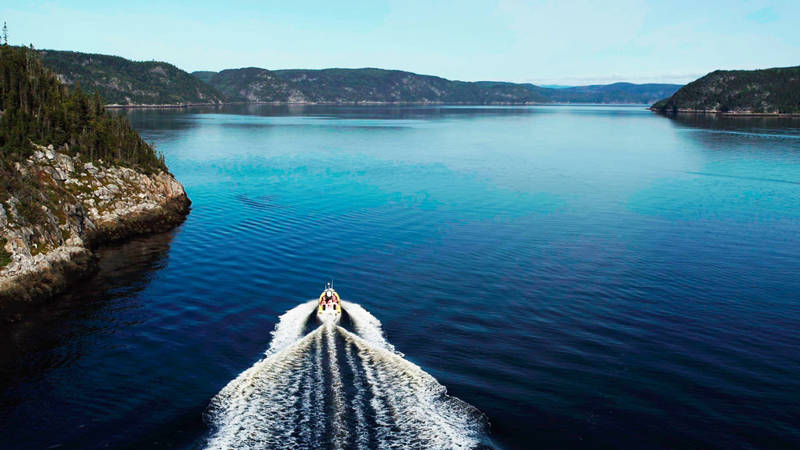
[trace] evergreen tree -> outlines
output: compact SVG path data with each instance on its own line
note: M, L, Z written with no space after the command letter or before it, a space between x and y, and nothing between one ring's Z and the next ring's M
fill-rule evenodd
M86 161L102 160L106 162L127 166L146 172L166 170L163 160L132 128L126 118L108 113L100 96L95 92L91 96L85 93L78 83L73 90L62 84L52 72L43 66L36 51L28 48L3 45L0 49L0 163L0 171L6 179L15 177L14 163L20 161L30 155L33 149L33 143L41 145L53 145ZM6 186L0 185L0 195Z

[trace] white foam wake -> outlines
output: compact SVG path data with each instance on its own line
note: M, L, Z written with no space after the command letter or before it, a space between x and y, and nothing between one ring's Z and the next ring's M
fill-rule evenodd
M275 328L271 333L272 337L269 348L265 353L267 357L284 349L295 342L303 336L303 332L309 315L315 311L318 301L316 300L311 300L295 307L289 310L279 317L279 321Z
M206 413L212 432L207 444L211 448L474 448L483 445L488 423L482 413L467 403L447 395L445 388L418 366L404 359L384 337L380 322L360 305L343 301L343 307L353 324L355 334L331 322L319 326L303 337L303 332L315 305L313 301L296 306L280 317L265 357L228 384L213 398Z
M388 422L379 443L380 448L474 448L481 445L486 425L486 419L480 411L459 399L447 395L446 388L418 366L406 360L396 353L373 345L360 337L340 327L336 330L349 342L357 347L366 372L370 374L370 384L374 397L386 404L389 420L384 414L383 420Z
M356 332L360 337L376 346L381 347L392 352L396 351L394 347L386 339L383 332L381 322L364 308L359 304L346 301L342 301L342 307L347 313L354 327Z

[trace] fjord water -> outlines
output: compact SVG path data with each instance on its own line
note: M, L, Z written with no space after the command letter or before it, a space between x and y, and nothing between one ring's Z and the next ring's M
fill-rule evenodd
M262 105L209 110L128 112L135 127L162 152L194 203L187 221L172 233L138 239L104 250L100 272L56 302L25 315L22 322L4 326L0 335L0 445L7 448L188 447L205 446L214 428L214 407L269 347L279 317L318 294L326 281L333 278L340 293L380 321L383 337L412 364L447 388L449 395L483 411L491 425L487 444L507 448L775 448L800 446L800 121L787 119L666 118L637 107L563 106L539 107L316 107ZM360 350L358 338L308 325L307 352L292 360L300 372L312 355L338 350L340 361ZM255 413L279 404L280 390L271 383L268 390L250 392ZM341 378L363 373L342 364Z

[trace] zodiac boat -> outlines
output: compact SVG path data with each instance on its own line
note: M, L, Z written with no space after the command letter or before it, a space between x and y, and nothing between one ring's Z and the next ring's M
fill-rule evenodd
M322 321L332 320L337 321L341 318L341 300L338 293L333 288L329 282L319 298L317 313L317 317Z

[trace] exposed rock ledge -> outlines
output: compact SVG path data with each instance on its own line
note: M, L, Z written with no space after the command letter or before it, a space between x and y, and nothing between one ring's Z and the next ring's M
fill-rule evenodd
M42 210L33 224L30 219L30 206L26 214L22 213L23 207L13 193L0 204L0 250L8 263L0 270L0 317L8 321L14 311L33 301L47 299L61 292L76 280L91 273L96 267L93 249L102 244L136 235L167 231L183 221L189 210L190 202L181 184L170 174L164 171L148 175L129 168L96 163L84 163L50 147L40 147L23 163L17 163L15 169L36 176L44 188L38 194L42 202L34 206Z

